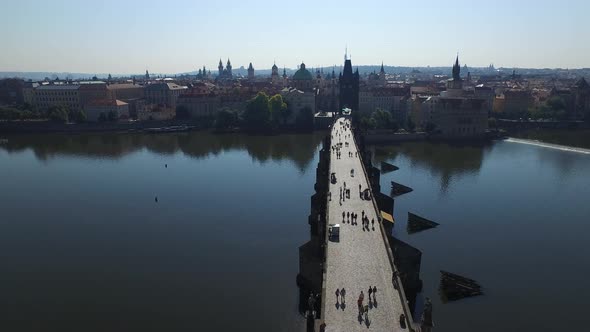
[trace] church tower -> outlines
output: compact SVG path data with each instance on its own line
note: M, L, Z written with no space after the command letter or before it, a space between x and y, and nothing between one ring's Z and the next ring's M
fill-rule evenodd
M379 80L379 85L381 86L385 86L387 85L386 76L384 68L384 66L383 61L380 70L380 72L378 76Z
M274 85L275 84L279 83L280 79L279 78L279 73L278 68L276 65L276 63L274 63L271 69L271 81Z
M460 67L458 57L458 55L457 55L455 64L453 66L452 72L453 80L455 81L459 81L461 80L460 75Z
M343 73L339 74L339 113L344 108L350 108L353 113L359 109L359 76L358 69L353 73L351 60L345 52L345 60Z
M228 57L226 68L227 70L227 72L228 78L232 78L233 77L232 70L232 66L230 61Z
M219 71L218 76L222 76L224 68L223 67L222 61L221 59L219 60L218 71Z
M447 80L447 90L462 90L463 86L463 84L462 80L460 76L460 71L461 69L459 64L458 55L457 55L455 63L453 66L452 71L452 79Z
M251 61L247 70L248 72L248 79L252 80L253 78L254 80L254 69L252 64Z

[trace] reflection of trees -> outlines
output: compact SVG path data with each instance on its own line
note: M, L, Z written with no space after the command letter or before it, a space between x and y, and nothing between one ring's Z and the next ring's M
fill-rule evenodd
M96 135L26 135L10 137L7 143L0 147L10 152L17 152L31 149L39 160L46 160L59 155L66 155L87 157L108 158L118 158L138 149L130 139L130 135L121 135L117 137L114 135Z
M189 156L197 158L205 158L225 151L236 150L246 150L253 159L263 163L269 160L291 160L302 170L306 169L313 159L317 148L326 133L302 134L298 135L290 134L271 136L254 136L238 134L214 134L207 132L190 132L188 133L150 134L116 134L112 133L67 135L26 135L10 137L7 143L0 145L0 148L10 152L17 152L31 149L39 160L46 160L61 155L66 155L95 158L104 158L117 159L135 151L145 148L154 153L161 154L172 154L180 151Z
M194 133L184 137L179 137L179 147L186 154L198 158L205 158L211 154L215 155L223 151L236 150L246 150L253 159L261 162L265 162L269 160L280 160L287 159L292 161L302 170L306 169L314 157L317 147L321 142L325 134L321 133L295 135L289 134L274 136L252 136L248 135L226 134L219 135L207 133Z
M490 148L491 144L460 144L440 143L418 142L410 142L397 145L383 146L375 147L374 159L377 164L383 161L390 161L397 158L398 154L406 156L410 161L412 167L420 167L428 170L434 175L440 177L441 185L441 189L444 193L452 181L453 177L461 176L465 174L477 174L482 166L484 154Z

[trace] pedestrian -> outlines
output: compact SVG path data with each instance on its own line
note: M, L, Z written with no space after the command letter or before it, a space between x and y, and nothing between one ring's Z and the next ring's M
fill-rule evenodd
M373 294L374 302L376 302L376 294L377 290L376 286L373 286L373 292L372 292Z
M341 301L343 305L345 302L345 297L346 293L345 288L341 288L343 289L340 291Z
M359 308L359 313L362 314L363 305L364 295L362 291L361 292L358 299L357 303Z
M371 300L372 289L371 286L368 288L369 300Z
M339 289L337 289L335 293L336 295L337 304L339 302L339 298L340 294L341 294Z
M345 213L343 210L342 214L343 222L345 218Z
M374 217L371 221L371 224L374 231Z

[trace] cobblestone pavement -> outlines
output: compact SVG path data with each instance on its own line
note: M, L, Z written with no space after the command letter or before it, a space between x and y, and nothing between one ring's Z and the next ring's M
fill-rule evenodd
M341 159L337 159L335 150L331 149L330 173L335 172L337 182L330 185L331 199L328 203L328 224L340 224L340 242L329 241L327 248L326 294L323 305L326 331L400 331L399 317L403 312L399 294L392 284L392 271L372 201L360 199L359 184L363 190L369 187L363 172L360 159L355 155L357 148L354 143L350 129L345 129L344 124L346 120L340 119L332 130L332 145L342 142ZM362 290L364 294L363 305L369 305L368 321L360 318L357 301ZM345 199L340 206L339 199L340 188L344 189L344 182L350 191L350 199ZM368 216L369 221L375 219L375 226L370 225L368 230L363 230L362 211ZM342 212L347 213L358 213L357 225L352 225L347 217L342 217ZM377 287L376 301L369 301L368 287ZM340 297L337 303L336 290L343 288L346 292L344 306ZM350 174L354 169L354 177ZM352 151L352 157L348 156ZM348 148L345 143L349 143Z

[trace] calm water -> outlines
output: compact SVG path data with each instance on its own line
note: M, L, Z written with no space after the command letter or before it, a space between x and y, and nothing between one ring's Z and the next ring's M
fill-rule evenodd
M415 143L385 147L376 147L376 161L387 160L401 169L382 176L381 182L382 188L388 188L391 180L410 186L415 190L395 200L396 235L423 251L421 275L424 282L424 294L433 298L436 328L440 331L548 331L585 330L590 321L586 312L590 289L587 279L590 274L590 224L590 155L510 142L498 142L483 147L451 146L444 144ZM479 281L487 295L445 304L441 303L438 294L439 270L454 272ZM407 214L408 210L441 223L438 228L411 235L406 234Z
M301 323L297 310L298 247L309 239L308 216L322 134L261 137L190 133L162 135L76 135L15 136L0 144L0 254L2 265L0 276L0 331L118 331L141 330L197 331L299 331ZM587 326L590 320L584 312L590 289L585 279L590 272L588 220L590 216L590 155L499 141L484 148L421 143L376 148L375 161L388 160L401 169L382 176L382 189L387 190L391 180L411 186L415 191L395 200L396 235L423 251L422 272L425 294L434 298L437 331L552 331ZM438 299L438 272L441 268L481 281L487 295L442 305ZM442 223L439 228L408 236L405 231L408 210Z
M317 162L317 151L323 135L288 135L276 137L253 137L233 135L213 136L202 132L176 135L131 135L29 136L9 137L8 144L0 145L0 254L2 265L0 276L0 331L135 331L148 330L173 331L296 331L300 320L297 312L298 294L295 279L299 269L298 247L309 240L308 218Z

